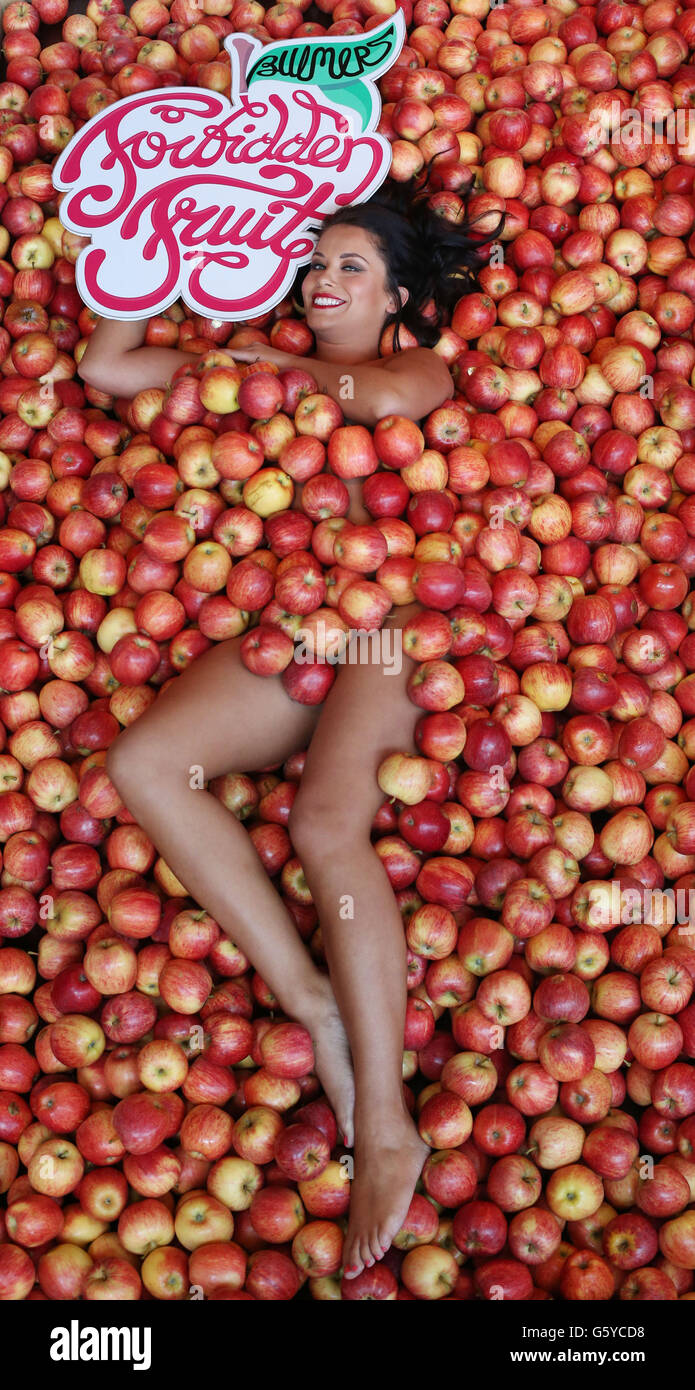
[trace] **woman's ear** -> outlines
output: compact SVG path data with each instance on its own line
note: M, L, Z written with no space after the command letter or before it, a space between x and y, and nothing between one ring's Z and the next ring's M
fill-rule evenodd
M394 303L391 312L398 313L399 308L403 308L410 297L408 289L404 286L398 286L398 293L399 297L397 302Z

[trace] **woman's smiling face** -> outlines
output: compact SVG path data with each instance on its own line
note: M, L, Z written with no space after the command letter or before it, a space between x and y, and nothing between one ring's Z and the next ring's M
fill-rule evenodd
M386 268L369 233L362 227L338 224L325 230L319 239L302 286L307 323L317 338L332 343L378 339L386 316L398 308L395 295L388 293L385 284Z

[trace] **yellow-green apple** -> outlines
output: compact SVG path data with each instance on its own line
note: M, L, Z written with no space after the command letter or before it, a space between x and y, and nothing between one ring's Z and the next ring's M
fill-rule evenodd
M242 1211L250 1207L254 1194L264 1183L262 1168L250 1160L233 1155L227 1155L216 1162L210 1170L207 1179L207 1190L232 1211Z
M153 1092L163 1092L176 1090L185 1080L188 1070L188 1061L182 1048L176 1042L164 1040L154 1040L143 1045L138 1054L138 1075L142 1086Z
M455 1287L458 1276L458 1267L454 1258L450 1253L437 1245L430 1244L417 1246L407 1252L401 1266L400 1277L407 1290L418 1298L429 1300L434 1300L447 1297Z
M182 1198L177 1208L174 1224L176 1236L185 1249L191 1251L212 1241L230 1241L234 1232L234 1219L231 1212L220 1201L206 1193L190 1192Z
M140 1270L144 1287L151 1296L161 1301L180 1301L190 1298L190 1278L186 1251L174 1246L165 1246L153 1250L145 1257Z
M36 1149L27 1167L28 1177L33 1189L45 1196L60 1198L76 1190L84 1170L84 1163L81 1154L74 1144L63 1138L56 1137L43 1141Z
M604 1199L603 1183L599 1175L581 1163L562 1165L553 1171L546 1188L546 1197L550 1210L561 1220L580 1220L592 1215L597 1211Z
M379 786L386 795L402 802L407 805L415 805L426 797L432 783L432 766L429 759L402 753L395 753L387 756L379 765L377 771L377 778Z
M51 1025L49 1041L55 1056L65 1065L72 1067L82 1067L98 1059L104 1051L106 1040L104 1032L97 1021L85 1015L77 1014L65 1014L56 1022Z

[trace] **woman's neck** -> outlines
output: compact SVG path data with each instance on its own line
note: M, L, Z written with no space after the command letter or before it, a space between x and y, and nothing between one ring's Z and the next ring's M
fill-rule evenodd
M369 350L343 343L337 344L322 342L317 342L315 356L319 361L330 362L342 365L356 365L379 360L379 348L377 343Z

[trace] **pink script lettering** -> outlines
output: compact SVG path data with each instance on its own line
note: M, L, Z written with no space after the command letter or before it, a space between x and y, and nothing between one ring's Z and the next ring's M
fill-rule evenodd
M66 191L60 210L61 220L75 232L92 240L78 262L78 285L87 302L110 317L134 318L160 311L181 295L198 313L235 319L256 315L286 295L299 265L310 259L316 238L311 232L334 207L363 200L381 180L391 158L387 141L376 134L353 135L349 116L317 89L267 83L256 83L253 101L245 91L234 108L224 96L199 89L170 89L123 99L93 119L74 139L55 168L56 186Z

